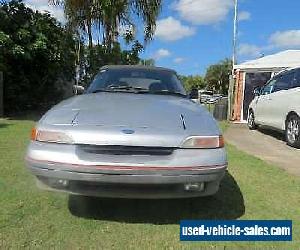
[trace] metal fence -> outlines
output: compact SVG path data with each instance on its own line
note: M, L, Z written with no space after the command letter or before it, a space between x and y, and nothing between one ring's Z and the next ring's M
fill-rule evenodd
M216 103L214 107L213 114L214 118L219 121L226 120L227 120L228 112L228 98L223 98L216 102Z
M228 108L228 98L226 97L222 97L224 98L221 98L215 102L213 103L203 103L202 106L203 104L214 117L216 120L220 121L227 120Z

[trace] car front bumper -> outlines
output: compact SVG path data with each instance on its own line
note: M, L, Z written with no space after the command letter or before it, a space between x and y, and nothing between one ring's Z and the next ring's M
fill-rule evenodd
M115 156L114 159L123 163L112 162L112 159L95 159L98 161L91 161L90 156L81 154L77 152L73 145L55 145L47 143L42 143L32 142L27 153L26 162L29 169L37 178L40 188L66 192L73 194L104 197L137 198L182 198L211 195L217 192L219 184L225 173L227 166L226 155L224 149L203 150L199 154L199 150L180 150L172 156L155 158L151 157L144 158L142 163L133 156L131 157L131 161L119 158L123 156ZM201 184L203 188L200 190L186 190L186 184ZM193 159L188 158L194 155ZM54 150L59 147L59 151ZM211 159L210 163L207 159Z

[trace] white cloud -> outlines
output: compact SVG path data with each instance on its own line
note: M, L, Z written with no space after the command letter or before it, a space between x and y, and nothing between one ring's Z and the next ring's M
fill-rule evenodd
M178 11L181 17L185 20L197 25L214 24L224 20L229 12L234 6L234 0L180 0L174 4L174 9Z
M192 27L187 26L183 25L180 21L175 19L172 17L167 17L169 18L162 19L158 21L157 22L157 26L155 34L155 36L162 40L169 41L173 41L181 39L185 37L191 36L195 34L196 30Z
M62 7L58 7L54 6L48 4L48 0L25 0L24 2L28 7L34 9L32 10L37 10L41 12L45 12L46 11L48 12L59 21L64 24L66 20L65 19L63 9Z
M179 57L175 58L174 58L173 62L177 64L180 64L185 61L185 58Z
M241 44L238 48L238 54L242 56L257 57L259 57L261 54L261 48L255 45L248 44L244 43L246 44Z
M238 21L245 21L250 19L251 17L251 13L246 11L241 11L238 16Z
M261 52L268 51L272 51L280 49L300 49L300 30L288 30L284 31L278 31L270 35L269 39L268 40L268 44L265 45L260 47L256 45L250 44L245 43L240 45L238 48L238 55L243 56L256 58L261 56L263 53Z
M169 50L165 49L160 49L158 50L154 53L153 58L156 60L158 60L162 58L168 57L172 54L171 53Z
M270 37L269 41L272 46L280 48L300 48L300 30L287 30L285 31L280 31L273 33Z

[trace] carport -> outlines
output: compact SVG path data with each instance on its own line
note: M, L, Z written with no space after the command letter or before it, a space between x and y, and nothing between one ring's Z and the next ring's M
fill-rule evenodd
M248 114L248 108L250 103L254 97L253 91L255 87L260 87L264 85L273 75L287 68L291 68L300 66L300 50L287 50L275 54L266 56L258 59L245 62L239 65L234 66L235 73L234 77L235 79L234 100L233 109L232 120L238 122L246 122Z

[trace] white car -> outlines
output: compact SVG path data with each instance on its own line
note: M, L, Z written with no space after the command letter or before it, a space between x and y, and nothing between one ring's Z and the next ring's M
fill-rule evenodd
M255 96L249 107L248 118L248 126L250 129L254 129L259 125L266 126L277 130L284 131L285 133L287 144L293 147L300 148L300 68L294 68L282 72L276 75L268 81L266 85L261 88L257 88L254 90Z
M207 91L201 91L200 94L200 103L205 103L213 96L213 92L211 91L205 90Z

